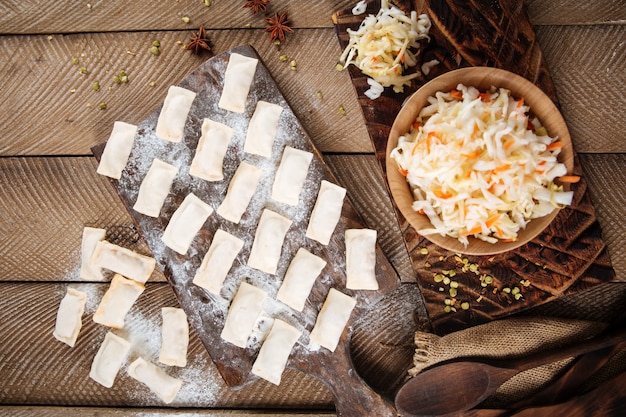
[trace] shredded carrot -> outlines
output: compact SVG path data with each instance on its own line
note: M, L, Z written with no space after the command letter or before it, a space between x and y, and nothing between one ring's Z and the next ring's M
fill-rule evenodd
M399 171L401 175L406 177L408 174L408 170L400 168Z
M497 236L499 237L499 238L503 236L504 234L502 230L499 226L495 225L492 226L496 229Z
M479 93L478 96L481 100L483 102L488 103L491 99L491 94L489 93Z
M576 175L565 175L558 178L561 182L566 183L576 183L580 181L581 177Z
M449 193L444 193L443 191L439 190L434 190L433 193L434 193L436 197L444 199L451 198L453 194Z
M417 120L413 122L412 125L414 129L418 129L421 125L421 123Z
M490 227L494 225L499 219L501 215L498 213L494 215L487 219L486 224L487 227Z
M503 148L505 151L509 149L515 143L515 139L511 137L511 138L504 142L503 147Z
M556 141L546 146L547 151L548 150L551 150L555 149L562 148L563 144L562 142L558 141Z
M476 150L470 154L465 154L463 153L460 155L468 159L476 159L478 156L480 151Z
M511 168L511 165L509 164L504 164L502 165L497 167L492 171L495 173L499 173L507 170Z
M481 225L478 225L474 227L473 228L463 232L461 234L465 236L477 234L481 232L482 230L482 229Z
M463 97L463 95L461 91L455 89L450 91L451 96L456 99L462 99Z
M524 100L522 97L517 103L516 107L517 109L521 108L524 104Z

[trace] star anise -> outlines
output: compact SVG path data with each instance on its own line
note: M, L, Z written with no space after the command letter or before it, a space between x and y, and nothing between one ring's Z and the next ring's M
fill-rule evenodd
M190 43L185 46L185 49L194 51L194 53L199 55L203 50L209 51L212 49L209 45L209 40L207 36L206 37L206 32L204 26L200 26L198 32L193 34L190 40Z
M252 13L256 13L259 11L266 12L266 6L269 2L271 0L247 0L244 5L243 8L251 8Z
M289 21L287 18L287 12L283 12L279 17L276 12L274 18L267 18L265 19L268 25L264 31L272 33L270 34L271 41L278 39L282 42L286 41L285 40L285 32L289 32L293 33L293 29L288 26Z

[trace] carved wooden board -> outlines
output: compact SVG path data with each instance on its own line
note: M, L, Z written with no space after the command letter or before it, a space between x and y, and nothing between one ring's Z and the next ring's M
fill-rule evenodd
M397 217L434 332L442 334L506 316L591 287L598 284L615 280L615 276L587 188L585 178L571 188L576 192L572 206L562 210L548 229L526 245L506 253L494 256L458 256L431 243L416 233L396 208ZM348 67L377 157L384 175L387 138L395 117L406 98L428 80L453 69L469 66L490 66L505 69L523 76L536 84L558 104L556 92L523 2L508 0L443 0L414 0L393 2L406 12L414 9L419 13L427 13L432 22L431 40L422 53L423 63L435 58L440 62L427 77L418 78L402 94L395 94L389 89L378 99L370 100L363 94L369 87L366 77L353 65ZM365 16L378 13L380 1L369 2L366 14L354 16L350 9L337 12L333 17L341 46L345 49L349 39L346 28L356 30ZM447 278L459 284L456 296L452 298ZM445 299L454 300L455 311L444 312ZM576 157L575 174L582 175L580 164ZM465 301L471 307L465 311L459 307ZM513 293L519 292L522 296L518 300Z
M361 416L371 412L381 416L395 415L392 404L370 389L353 368L349 350L349 341L352 324L387 293L399 285L397 274L377 246L376 273L380 288L376 291L353 291L346 289L344 231L349 228L362 228L364 224L346 197L344 201L341 218L330 242L327 247L304 237L321 179L336 182L254 49L249 46L243 46L211 58L179 84L197 93L188 117L183 142L176 144L156 139L155 128L160 108L139 124L130 158L121 179L112 182L174 291L191 324L199 336L226 382L232 386L242 386L256 378L250 370L273 318L280 318L303 330L303 334L293 349L287 366L314 375L323 381L335 396L337 408L344 416ZM244 159L264 169L256 194L238 225L225 221L215 213L211 215L192 243L187 255L180 255L165 246L160 238L172 214L190 191L216 209L223 199L234 171ZM227 343L220 337L230 302L239 283L244 280L267 291L269 296L259 320L245 349ZM188 175L188 167L200 137L202 121L206 117L230 126L235 130L224 163L224 181L208 182ZM261 211L267 207L293 220L284 244L276 275L266 274L248 267L246 263ZM191 282L218 227L238 236L245 241L244 247L235 261L219 297L204 290ZM328 264L314 286L302 313L274 300L289 262L301 246L327 260ZM331 287L356 298L357 304L335 352L309 346L309 335L319 311ZM291 207L271 201L270 197L273 178L286 144L314 154L298 205ZM181 167L159 218L146 217L133 210L140 183L155 156ZM218 108L226 68L231 52L259 59L244 114L231 113ZM282 105L283 109L272 156L266 159L244 153L243 148L248 123L258 99ZM99 160L104 148L103 143L92 150Z

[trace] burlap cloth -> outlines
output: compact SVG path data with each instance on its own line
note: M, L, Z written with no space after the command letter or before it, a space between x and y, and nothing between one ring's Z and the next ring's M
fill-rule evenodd
M521 317L500 320L462 330L443 336L420 332L415 333L415 342L414 367L409 370L409 376L415 376L423 369L439 362L455 358L472 357L499 359L522 357L533 353L571 344L596 335L606 328L607 324L595 321L591 321L542 317ZM503 407L532 395L548 384L570 364L573 358L569 358L558 362L539 367L520 373L502 385L493 396L482 404L486 407Z

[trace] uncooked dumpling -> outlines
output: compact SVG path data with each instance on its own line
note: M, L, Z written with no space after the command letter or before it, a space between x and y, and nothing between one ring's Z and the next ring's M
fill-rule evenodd
M139 254L129 249L121 247L103 240L97 242L90 263L90 268L102 268L107 269L141 283L145 283L149 278L154 270L156 263L155 259L144 255Z
M118 373L122 365L125 361L130 348L130 343L124 339L109 331L105 336L104 340L101 345L93 360L90 372L89 374L90 378L107 388L111 388Z
M124 327L125 317L128 312L138 298L144 291L144 285L133 280L125 278L117 273L112 279L110 286L104 295L93 317L94 322L113 328L119 329Z
M160 351L159 362L168 365L181 367L185 367L187 363L187 352L189 340L189 327L186 314L182 309L173 307L162 307L162 328L161 347Z
M144 360L143 358L139 357L128 366L128 375L144 384L162 400L166 403L171 403L174 399L182 386L182 380L173 377L169 375L162 369L155 365Z
M340 218L344 199L346 193L346 189L322 179L320 188L309 222L306 233L306 237L313 239L327 246Z
M233 129L227 125L205 118L201 128L202 134L197 146L195 154L190 166L189 174L196 177L209 181L219 181L224 178L223 171L223 161L233 134Z
M56 339L65 343L70 347L74 346L82 325L82 316L84 312L87 299L87 295L83 292L70 287L68 287L65 295L60 304L57 312L55 328L52 334Z
M159 115L156 127L156 136L160 139L172 142L180 142L183 137L186 121L193 102L196 96L195 92L176 86L170 86Z
M310 339L311 343L319 345L328 349L334 352L350 317L352 311L356 304L355 299L333 288L331 288L319 314L310 335Z
M137 126L119 121L115 121L112 131L103 151L96 173L116 179L120 179L122 172L126 165L131 152L134 141L135 134L137 130Z
M345 233L346 257L346 288L358 290L378 290L379 286L377 281L375 272L376 258L376 242L377 234L376 230L368 229L347 229Z
M261 347L258 355L252 367L252 373L276 385L280 384L282 374L285 368L292 349L302 332L293 326L279 319L275 319L271 329Z
M250 88L254 77L258 60L254 58L247 57L233 52L230 56L224 78L223 90L218 105L220 108L237 113L244 113L245 107Z
M95 250L97 243L105 239L106 230L104 229L88 227L84 227L82 236L81 247L81 259L80 278L85 280L104 281L105 279L100 267L91 264L91 259Z
M238 224L246 210L255 192L263 171L259 168L244 161L238 167L229 184L226 196L216 212L225 219L234 223Z
M202 262L192 282L214 294L219 295L224 281L234 261L244 245L244 241L228 233L221 229L217 229L208 251L204 257Z
M178 172L178 168L172 165L158 159L154 159L150 167L139 188L138 196L133 208L136 211L151 217L159 217L161 209L170 191L172 183Z
M286 145L273 183L271 198L275 200L295 207L299 201L300 194L307 176L309 167L313 157L312 153L300 150Z
M221 335L222 339L235 345L242 348L246 347L248 339L262 310L264 301L267 297L267 293L263 290L245 282L242 282L239 287L231 303Z
M211 207L192 193L190 193L185 198L179 207L172 216L166 228L162 237L163 242L170 248L182 255L186 254L191 243L206 221L213 211Z
M252 154L258 155L268 158L272 155L272 149L278 129L279 121L283 108L279 105L260 100L257 103L255 111L248 126L244 148L244 152Z
M258 224L247 265L251 267L270 274L275 274L281 254L285 236L292 222L291 220L269 209L264 209Z
M285 277L277 294L277 299L282 302L298 311L302 311L316 279L327 264L326 261L303 248L300 248L291 262L286 272Z

